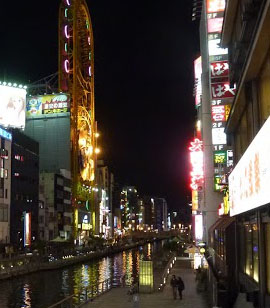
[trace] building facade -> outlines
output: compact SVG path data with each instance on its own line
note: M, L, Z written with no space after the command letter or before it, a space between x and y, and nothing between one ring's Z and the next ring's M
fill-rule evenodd
M12 143L11 176L11 197L10 220L10 224L11 228L10 233L11 239L11 243L21 248L31 246L35 241L39 239L38 226L39 198L39 143L30 138L17 129L12 129L12 133L13 139Z
M1 164L0 187L0 246L4 246L6 244L10 243L10 207L11 199L10 201L11 195L11 176L12 178L11 164L12 150L11 152L12 142L12 134L6 130L1 127L0 126L1 158Z
M269 188L269 163L270 143L269 139L270 125L270 1L257 0L259 1L233 1L229 0L226 4L221 43L223 47L228 48L230 72L230 84L236 84L237 91L233 103L226 129L229 140L234 149L235 157L234 168L229 177L230 216L235 219L236 258L238 296L243 296L245 300L256 307L270 307L270 254L269 245L270 241Z

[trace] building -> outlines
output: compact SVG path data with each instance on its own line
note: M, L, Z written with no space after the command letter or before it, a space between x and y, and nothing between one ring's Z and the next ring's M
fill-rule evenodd
M137 230L137 226L139 225L139 212L138 193L136 187L132 186L126 186L122 188L121 196L120 205L122 220L122 228L126 230Z
M157 229L159 231L167 231L168 227L168 221L167 204L166 200L163 198L154 198L154 202L155 220L155 229Z
M147 230L153 230L155 227L155 213L154 198L147 196L143 196L143 201L145 217L144 222L145 220L145 224L144 228Z
M270 307L270 255L269 251L270 235L270 214L269 174L270 167L269 163L270 143L269 135L270 131L270 10L270 1L249 1L241 2L237 0L233 1L229 0L226 4L221 41L222 47L228 48L230 73L230 85L236 84L237 90L227 124L226 131L230 143L233 147L235 160L234 167L229 176L230 217L235 219L236 261L237 285L238 297L243 297L246 302L250 302L257 307Z
M105 238L109 238L113 236L113 230L114 232L113 223L113 202L114 182L114 178L113 173L109 171L109 167L104 165L104 161L100 160L98 161L97 176L97 183L98 191L97 195L98 197L99 213L97 225L99 226L98 234L102 234Z
M40 236L45 240L52 240L58 237L67 240L72 237L73 221L73 212L71 204L71 185L70 172L61 168L59 175L52 172L40 172L40 193L39 198L40 202L39 219ZM83 230L80 226L79 231L79 240L81 241L83 237Z
M13 138L12 143L11 174L11 196L10 219L10 237L11 243L18 247L22 247L31 246L35 241L39 239L38 224L39 202L39 143L30 138L17 129L12 129L12 134Z
M10 243L10 207L11 199L10 201L11 195L11 179L12 175L11 166L11 162L12 150L11 152L12 144L12 134L6 130L0 127L1 157L1 163L0 186L0 247L6 245L4 244Z

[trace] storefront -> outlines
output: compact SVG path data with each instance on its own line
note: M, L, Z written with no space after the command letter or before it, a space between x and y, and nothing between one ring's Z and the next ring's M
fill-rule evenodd
M237 232L236 243L238 264L237 268L238 274L239 291L246 293L247 301L252 302L257 307L270 307L270 204L270 161L269 157L270 149L270 119L269 117L249 146L229 177L230 209L230 215L235 217L237 223L236 227Z

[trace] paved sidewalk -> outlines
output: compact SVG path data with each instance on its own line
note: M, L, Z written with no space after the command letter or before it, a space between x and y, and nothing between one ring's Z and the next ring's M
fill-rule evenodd
M187 268L190 263L186 259L178 260L177 261L171 272L168 280L163 292L159 292L151 294L139 294L140 301L138 306L132 306L134 305L131 298L127 293L128 289L126 288L114 288L109 292L99 297L93 301L83 306L85 308L123 308L121 307L130 308L174 308L178 307L189 308L207 308L209 307L205 302L201 294L196 293L195 274L191 268ZM185 285L185 289L183 292L183 300L178 299L176 300L173 299L172 290L169 284L171 277L174 273L177 276L181 276L184 281Z

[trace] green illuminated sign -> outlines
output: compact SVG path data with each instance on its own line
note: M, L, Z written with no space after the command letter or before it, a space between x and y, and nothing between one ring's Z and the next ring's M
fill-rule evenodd
M225 151L214 151L214 164L226 164L227 160L227 152Z

